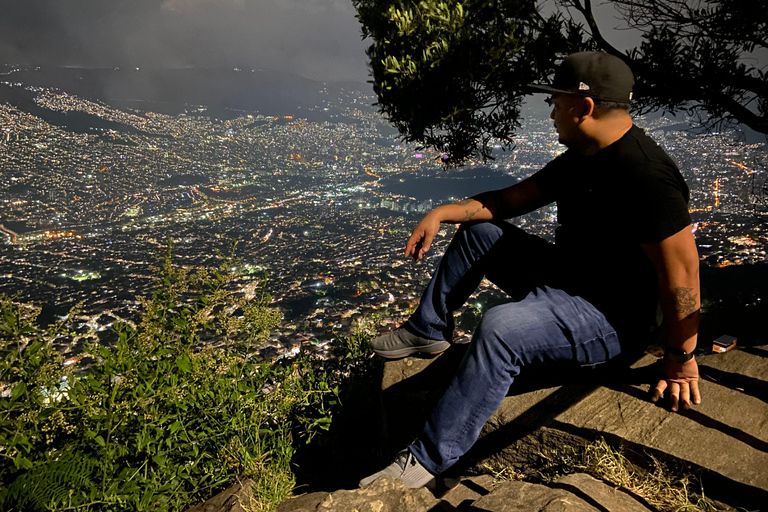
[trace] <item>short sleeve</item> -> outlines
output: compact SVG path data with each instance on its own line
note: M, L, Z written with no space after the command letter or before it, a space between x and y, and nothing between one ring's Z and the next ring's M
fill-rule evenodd
M569 165L569 161L571 158L570 151L567 151L551 161L544 167L529 178L537 187L545 197L553 201L560 197L562 188L566 180L564 178L564 172Z
M673 235L692 223L687 203L688 199L688 191L687 186L676 169L670 169L666 166L658 164L645 172L635 174L629 184L630 193L628 197L627 211L630 224L629 231L634 234L633 237L637 243L657 243Z

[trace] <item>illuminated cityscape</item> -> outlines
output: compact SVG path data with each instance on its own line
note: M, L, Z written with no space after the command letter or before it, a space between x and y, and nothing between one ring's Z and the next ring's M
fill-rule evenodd
M326 88L318 81L317 104L308 109L268 112L233 112L218 118L203 105L188 105L184 112L160 113L150 103L141 108L117 107L96 98L86 99L68 91L20 82L10 66L0 78L0 292L43 306L43 317L55 318L82 301L81 325L102 333L116 320L133 321L138 304L136 298L151 293L154 263L172 238L176 263L191 266L218 266L217 251L226 252L233 238L243 264L237 284L245 294L254 294L265 272L268 277L267 289L284 318L263 356L290 354L303 344L324 350L329 330L346 331L351 324L373 314L381 315L381 328L397 326L417 303L434 261L450 239L453 227L447 226L424 262L417 264L402 258L405 241L417 219L434 205L528 177L561 151L546 110L528 110L513 151L497 152L495 161L470 163L465 169L443 171L435 161L441 156L404 143L371 106L375 98L355 88ZM679 165L691 189L691 207L701 259L709 267L765 263L768 240L765 212L765 142L748 143L729 133L702 133L663 117L645 117L637 120ZM491 284L485 282L459 320L459 337L471 331L473 314L502 296ZM523 228L551 239L556 211L550 207L516 220ZM76 352L83 339L75 338L69 348ZM29 98L35 105L9 99Z

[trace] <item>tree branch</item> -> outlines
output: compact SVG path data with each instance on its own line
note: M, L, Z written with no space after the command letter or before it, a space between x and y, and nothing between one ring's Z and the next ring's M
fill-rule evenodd
M626 56L607 41L602 34L599 28L592 12L591 0L584 0L584 4L583 6L579 0L570 0L569 3L584 16L590 29L593 38L598 45L599 46L608 53L620 58L626 62L627 58Z

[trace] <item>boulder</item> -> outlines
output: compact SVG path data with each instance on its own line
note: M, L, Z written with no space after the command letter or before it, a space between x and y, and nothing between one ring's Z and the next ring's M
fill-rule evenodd
M252 494L251 493L252 480L247 480L235 484L203 503L194 506L188 509L187 512L247 512L251 510L249 505Z
M314 492L289 498L278 506L277 512L301 512L309 510L313 511L317 510L317 506L331 494L327 492Z
M339 490L332 493L315 493L290 499L282 503L278 508L278 512L456 512L455 508L446 502L436 498L427 488L413 489L405 487L402 481L393 479L389 477L381 477L364 488L351 490Z

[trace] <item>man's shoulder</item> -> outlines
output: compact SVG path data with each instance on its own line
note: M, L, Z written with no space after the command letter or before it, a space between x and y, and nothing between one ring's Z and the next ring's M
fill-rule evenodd
M660 144L647 134L645 130L634 124L626 135L617 149L625 156L629 156L640 161L653 162L659 162L676 166L670 157Z
M612 170L619 166L621 170L620 175L625 179L645 179L677 177L680 173L678 166L662 147L640 128L634 125L618 143L612 147L605 162Z

